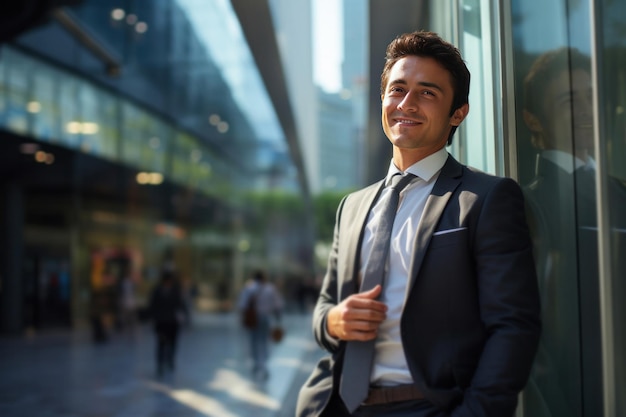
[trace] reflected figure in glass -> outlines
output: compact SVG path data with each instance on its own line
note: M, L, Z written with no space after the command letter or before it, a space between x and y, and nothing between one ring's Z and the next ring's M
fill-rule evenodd
M544 327L539 351L526 396L527 406L536 416L575 416L590 415L601 412L601 349L598 260L598 233L596 187L596 161L594 152L593 96L590 58L574 48L562 48L541 54L533 64L524 81L523 119L531 134L531 140L536 152L533 181L524 188L527 198L529 222L533 230L537 268L542 296L542 319ZM625 215L620 213L626 205L626 192L622 183L609 177L609 215L624 226Z

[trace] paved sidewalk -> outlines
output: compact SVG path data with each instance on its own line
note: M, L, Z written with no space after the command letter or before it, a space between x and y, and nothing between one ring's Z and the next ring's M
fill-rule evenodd
M150 325L142 325L133 332L114 334L106 344L94 345L86 332L59 332L19 338L0 337L0 416L7 417L284 417L292 416L298 390L322 353L311 336L309 315L287 315L282 320L287 333L281 343L273 345L269 362L270 376L265 383L252 379L246 334L240 327L235 314L195 314L193 325L181 333L176 372L157 379L154 363L154 337Z

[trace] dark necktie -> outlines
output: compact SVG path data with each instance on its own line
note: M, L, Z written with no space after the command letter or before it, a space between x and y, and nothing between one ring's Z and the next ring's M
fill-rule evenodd
M383 207L370 254L364 273L360 291L367 291L373 288L378 284L383 284L393 224L397 209L400 192L416 177L412 174L408 174L403 177L397 173L391 178L390 190L380 202ZM345 353L339 392L345 405L351 414L364 401L368 394L371 370L374 354L375 339L368 341L348 341Z
M575 193L577 205L577 212L579 226L595 227L597 226L596 211L596 197L595 192L596 188L595 179L595 170L584 167L582 167L575 170Z

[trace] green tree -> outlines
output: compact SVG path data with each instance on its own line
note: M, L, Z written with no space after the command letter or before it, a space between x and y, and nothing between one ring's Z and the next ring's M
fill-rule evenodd
M348 192L332 192L328 191L318 194L313 200L315 221L316 239L319 242L328 243L332 243L334 226L337 209L341 200Z

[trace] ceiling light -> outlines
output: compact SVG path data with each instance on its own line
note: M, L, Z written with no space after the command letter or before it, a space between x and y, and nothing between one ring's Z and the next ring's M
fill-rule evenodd
M145 33L148 29L148 27L147 23L143 22L138 22L135 26L135 30L136 32L141 34Z
M111 11L111 18L115 20L120 21L125 18L125 12L123 9L117 8Z
M210 114L209 120L210 124L216 126L221 120L220 116L216 114L212 114L211 116Z
M221 133L226 133L229 129L229 124L226 122L222 121L220 122L219 122L217 126L217 130Z

